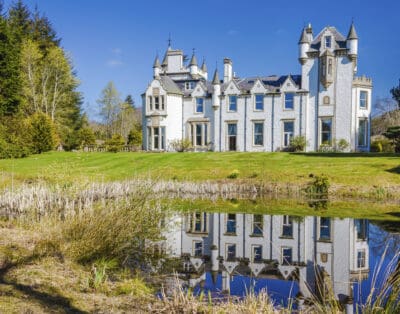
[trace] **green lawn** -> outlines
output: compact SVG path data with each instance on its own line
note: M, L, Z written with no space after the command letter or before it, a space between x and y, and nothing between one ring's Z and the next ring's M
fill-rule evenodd
M150 176L154 178L185 180L218 180L225 179L236 168L240 173L238 179L250 179L270 183L302 185L309 181L309 174L326 174L335 189L347 190L390 188L400 186L400 160L399 155L389 154L300 154L278 153L121 153L51 152L22 159L8 160L0 160L0 185L4 187L23 182L35 182L39 180L54 182L74 182L79 180L92 181L105 181L126 179L141 176Z

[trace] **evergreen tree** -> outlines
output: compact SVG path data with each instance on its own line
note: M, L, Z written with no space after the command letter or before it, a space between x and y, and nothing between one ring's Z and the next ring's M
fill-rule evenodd
M397 105L397 109L399 109L400 111L400 79L399 81L399 86L395 87L393 87L390 91L394 100L396 101Z
M42 113L36 113L28 119L29 123L31 139L32 151L39 154L54 149L58 142L55 127L50 118L46 114Z

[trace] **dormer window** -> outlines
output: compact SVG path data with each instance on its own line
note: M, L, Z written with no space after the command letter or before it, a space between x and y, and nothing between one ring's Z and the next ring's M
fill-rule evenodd
M193 82L185 82L185 89L188 90L193 90L195 86L195 83Z
M332 46L332 37L330 36L325 36L325 48L331 48Z

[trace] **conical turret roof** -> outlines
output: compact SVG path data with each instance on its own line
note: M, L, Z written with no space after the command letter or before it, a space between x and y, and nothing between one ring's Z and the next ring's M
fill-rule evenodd
M157 55L154 62L153 67L153 68L157 68L161 67L160 62L158 56L159 55Z
M203 72L207 72L207 67L205 61L204 59L201 67L201 69Z
M195 54L193 53L189 66L194 66L192 65L197 66L197 64L198 66L197 61Z
M352 23L348 34L347 37L348 41L350 39L358 39L358 36L355 29L354 23Z
M212 84L215 85L220 84L219 76L218 74L218 70L216 69L214 73Z
M309 40L306 30L306 28L303 28L303 30L300 38L298 44L309 43L310 43Z

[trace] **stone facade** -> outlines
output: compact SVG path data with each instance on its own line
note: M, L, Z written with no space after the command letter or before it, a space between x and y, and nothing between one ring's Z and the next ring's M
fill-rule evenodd
M289 149L291 139L295 136L304 136L306 140L306 151L333 150L341 139L348 143L347 151L370 151L370 125L372 80L365 77L357 77L358 38L353 24L346 38L333 27L325 27L315 38L310 25L303 29L298 45L301 75L268 76L240 78L234 75L232 60L224 58L224 71L222 81L216 69L212 81L208 80L207 68L204 62L199 68L194 52L189 63L185 67L183 51L169 47L161 65L157 57L153 66L154 78L142 96L143 102L143 149L150 151L171 151L173 141L189 139L195 151L283 151Z

